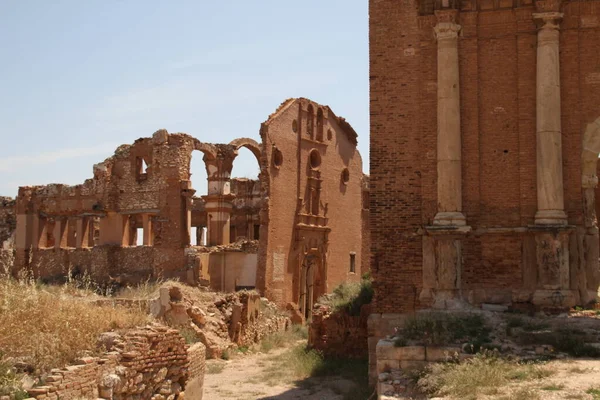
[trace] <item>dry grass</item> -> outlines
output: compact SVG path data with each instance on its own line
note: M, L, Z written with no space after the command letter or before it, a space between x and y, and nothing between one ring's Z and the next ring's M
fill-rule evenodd
M507 384L542 379L552 375L552 371L538 364L525 364L502 359L491 353L487 352L460 364L436 364L431 366L419 380L418 384L421 389L428 393L440 396L449 396L462 399L475 399L482 395L494 396L506 390ZM507 398L535 398L531 393L527 395L516 392Z
M87 352L97 352L97 340L100 333L107 331L134 327L148 323L150 317L143 311L105 305L101 306L93 305L90 301L99 297L91 291L70 283L56 287L40 286L28 279L15 280L0 275L0 352L5 360L22 361L33 368L36 373L43 373L52 368L64 366Z

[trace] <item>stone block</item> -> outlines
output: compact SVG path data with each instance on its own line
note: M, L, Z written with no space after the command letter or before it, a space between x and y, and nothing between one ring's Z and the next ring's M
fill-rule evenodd
M436 362L445 361L454 357L455 354L461 354L461 348L457 347L433 346L426 346L426 360L430 362Z
M379 340L376 346L376 355L377 359L398 359L396 352L396 348L393 341L385 339L381 339L383 340Z
M424 346L405 346L401 347L397 347L397 354L399 359L401 360L420 361L424 361L426 358L426 352Z
M405 360L401 360L403 361L400 361L400 368L404 370L409 370L422 369L426 367L429 363L430 362L424 361Z
M376 376L382 373L391 371L400 368L400 361L398 360L388 360L378 359L377 362L377 371L376 369L377 374Z
M564 308L566 309L577 305L579 299L578 292L571 290L536 290L533 296L533 304L543 307Z
M493 304L483 303L481 306L482 310L496 312L505 312L509 309L507 305L497 304Z

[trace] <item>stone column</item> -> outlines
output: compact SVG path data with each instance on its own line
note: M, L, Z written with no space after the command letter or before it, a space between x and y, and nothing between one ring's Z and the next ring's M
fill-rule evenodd
M148 214L143 214L142 218L143 230L143 245L146 246L151 246L153 245L152 240L153 235L152 234L152 223L151 216Z
M90 233L89 235L90 225L90 218L86 217L78 217L76 220L76 248L78 249L85 248L89 247L89 239Z
M447 225L462 226L466 225L466 219L462 212L461 145L460 100L458 42L458 34L461 28L455 21L457 13L455 10L435 11L438 22L434 29L435 37L437 41L437 101L437 173L438 211L434 219L434 225Z
M560 73L559 60L559 25L564 14L557 12L545 12L541 13L534 13L533 17L538 24L537 65L536 117L537 125L537 200L538 208L535 218L535 223L542 225L567 225L567 219L564 209L564 199L562 161Z
M218 155L216 159L212 161L205 160L207 168L208 178L208 195L202 197L205 202L205 209L207 214L208 246L223 245L230 243L230 223L233 206L233 200L236 196L231 193L231 183L230 178L233 165L233 161L237 155L234 146L219 148Z
M54 238L54 249L58 249L67 247L67 237L68 219L65 217L56 217L55 220L54 230L53 234Z

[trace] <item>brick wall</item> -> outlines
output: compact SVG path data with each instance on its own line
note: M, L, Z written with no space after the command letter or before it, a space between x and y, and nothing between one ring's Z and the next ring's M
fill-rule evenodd
M533 222L537 207L536 188L536 61L537 32L532 13L536 11L532 3L521 2L517 8L498 2L462 2L458 22L462 27L459 43L460 93L461 107L463 211L473 232L464 239L462 288L474 303L497 301L494 290L502 292L501 298L511 300L511 293L527 285L527 271L537 267L527 252L534 234L528 228ZM371 160L370 177L372 254L371 265L375 279L375 311L381 313L405 312L428 306L419 302L419 293L422 287L423 228L431 224L437 209L436 129L437 91L437 45L431 32L436 20L432 12L420 12L419 1L370 1ZM582 136L586 126L600 116L599 60L596 50L600 41L600 1L571 1L563 3L560 49L562 112L562 135L565 207L569 224L581 227L583 223L583 209L581 179ZM580 253L576 245L569 252L576 257ZM575 243L581 240L579 233L572 233Z
M361 310L360 316L350 316L347 312L333 311L327 306L319 306L315 309L309 329L309 336L308 343L310 347L318 350L329 356L338 357L368 358L368 353L367 338L368 340L367 322L370 311L370 305L365 305Z
M194 394L194 399L202 399L205 349L201 342L189 348L176 330L156 325L151 327L130 331L122 335L105 334L103 339L110 351L101 357L87 357L81 359L74 365L52 370L51 375L45 379L45 385L28 390L30 396L36 399L91 398L122 400L131 398L156 399L176 398L186 390L189 383Z
M362 185L362 159L356 147L356 134L346 121L336 116L330 108L306 99L289 99L263 125L261 131L265 154L262 171L264 188L267 192L269 203L262 220L268 223L266 235L260 234L267 248L257 272L259 290L265 290L266 296L282 305L299 302L302 270L306 254L310 254L316 258L314 286L315 300L320 295L329 292L342 281L357 281L363 268L361 264L362 240L361 213ZM323 137L318 138L319 112L323 113ZM319 165L311 167L310 156L316 152L320 155ZM350 271L351 252L355 259L355 272ZM318 203L313 197L318 190L312 191L315 186L320 186ZM281 155L281 165L276 165L276 154Z

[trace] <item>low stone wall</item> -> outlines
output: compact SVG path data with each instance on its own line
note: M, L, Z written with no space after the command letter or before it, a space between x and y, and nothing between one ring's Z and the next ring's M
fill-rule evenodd
M430 363L440 362L458 358L470 357L470 355L462 354L461 347L445 346L396 346L393 340L382 339L377 344L376 349L377 363L376 361L377 383L377 392L380 400L391 398L395 398L405 392L407 387L406 376L401 372L414 369L421 369L425 367Z
M332 312L329 306L319 305L314 309L312 320L309 329L309 338L308 343L310 347L321 351L328 356L342 357L368 358L368 336L367 323L370 310L369 305L364 305L359 316L351 316L344 312Z
M206 347L201 343L196 343L188 349L188 358L190 362L188 370L188 380L185 389L185 396L187 399L198 400L202 400L203 396L203 390L205 371Z
M108 333L101 336L101 343L109 350L104 356L95 358L89 357L78 360L77 364L61 369L53 369L51 375L45 379L45 385L28 390L30 397L40 400L91 398L115 400L122 400L135 398L156 400L177 399L181 397L189 385L196 398L201 399L204 373L205 348L200 342L189 349L177 330L157 325L127 332L123 335Z
M368 346L369 368L369 382L371 386L376 384L378 375L377 370L377 359L376 350L378 342L383 338L394 335L396 328L401 328L404 324L408 314L391 313L383 314L372 314L368 318Z

